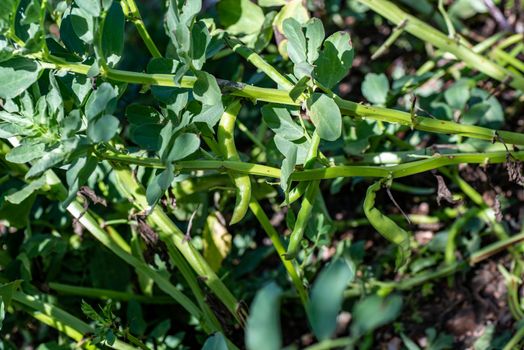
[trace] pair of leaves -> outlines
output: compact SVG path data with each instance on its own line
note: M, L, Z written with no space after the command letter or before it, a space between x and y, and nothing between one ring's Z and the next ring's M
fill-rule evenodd
M90 96L85 107L85 114L88 120L87 135L94 143L106 142L113 138L118 131L119 125L119 120L114 116L112 114L116 108L118 93L117 89L108 83L102 83Z
M304 141L304 130L294 121L288 108L279 105L267 104L261 108L264 123L276 134L274 140L277 147L284 157L281 168L281 172L280 185L286 196L289 189L289 178L294 170L295 165L304 163L308 148L308 143Z
M348 73L353 61L354 53L349 34L344 32L337 32L331 35L324 41L325 32L321 21L317 19L311 19L302 26L295 18L288 18L283 23L284 34L288 41L287 46L288 54L294 65L294 74L299 80L304 76L310 76L323 86L327 88L331 88L340 82ZM322 51L318 51L322 45Z
M175 178L173 162L183 159L197 151L200 146L200 139L195 133L177 133L180 127L176 128L170 120L160 133L161 137L161 144L159 152L162 162L166 164L166 168L155 175L151 182L148 186L146 192L146 196L148 203L151 207L155 205L162 196L165 191L168 190Z
M284 34L288 40L287 46L287 50L289 57L294 63L294 73L297 78L300 79L304 76L312 76L315 62L319 56L319 50L325 35L324 29L321 21L316 18L310 19L305 25L305 34L301 24L293 18L288 18L283 23Z
M174 0L169 0L168 5L167 14L165 23L166 31L175 49L178 61L183 64L182 70L184 73L191 68L195 70L200 70L205 62L207 48L211 40L210 34L205 22L201 21L195 22L196 17L201 9L203 3L199 0L190 1Z

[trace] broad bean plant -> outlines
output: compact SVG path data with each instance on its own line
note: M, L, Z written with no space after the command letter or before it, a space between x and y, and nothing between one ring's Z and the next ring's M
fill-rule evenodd
M386 0L352 0L351 5L394 27L393 36L379 50L383 55L400 35L411 35L477 75L465 75L437 94L429 107L422 84L447 74L431 60L414 75L406 75L391 85L386 75L371 73L362 78L362 100L343 99L340 86L350 77L357 52L348 31L323 25L327 22L313 16L303 1L189 0L142 1L128 0L1 0L0 5L0 221L7 231L0 236L0 323L11 324L10 315L25 313L60 333L60 346L70 344L86 348L143 349L202 348L209 349L278 349L290 344L289 327L280 323L284 308L300 316L318 343L310 348L355 347L380 326L394 321L402 307L401 291L416 287L429 280L450 275L519 242L456 170L458 164L502 164L512 181L522 184L524 133L502 129L505 114L495 95L476 83L487 79L523 98L524 80L522 62L503 49L519 41L502 34L480 47L435 28ZM437 199L456 203L445 182L456 184L478 207L468 215L481 217L496 232L498 241L478 248L463 259L455 259L456 241L448 238L446 259L420 275L410 276L410 266L423 254L410 231L409 215L396 215L405 205L394 202L394 193L407 187L398 180L433 173L439 176ZM386 269L402 278L393 282L360 279L363 247L337 235L342 223L330 214L331 195L346 197L359 204L346 209L371 225L365 232L378 234L388 251ZM352 320L342 337L336 338L337 317L357 295L361 297L352 308ZM247 278L267 258L271 267L257 284ZM149 304L162 304L171 316L146 312ZM432 140L424 149L416 146L421 138ZM408 193L432 194L419 188L407 188ZM0 342L6 350L17 345L7 339ZM86 267L97 281L93 284L84 276ZM367 191L354 191L354 186L366 186ZM332 247L329 259L320 257ZM519 245L510 250L518 257Z

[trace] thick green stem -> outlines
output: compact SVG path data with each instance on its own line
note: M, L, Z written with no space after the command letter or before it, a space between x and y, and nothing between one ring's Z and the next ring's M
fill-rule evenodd
M295 170L291 177L292 181L306 181L332 179L339 177L376 177L383 178L389 176L393 178L400 178L417 174L446 166L464 163L475 164L489 164L506 163L508 154L505 150L497 152L473 153L457 153L441 155L437 154L426 159L390 166L344 165L315 169ZM241 173L250 175L274 178L280 178L280 169L268 166L244 162L212 160L196 160L194 161L180 161L175 164L175 171L209 170L222 171L230 170ZM110 152L97 153L100 158L126 164L134 164L146 167L157 168L166 168L159 159L138 157ZM524 150L510 153L515 159L524 160Z
M524 134L507 131L502 131L471 125L465 125L453 122L417 116L413 117L410 113L391 109L364 105L334 96L337 103L343 115L361 118L366 118L405 125L424 131L446 134L453 134L490 141L499 139L507 144L524 145ZM186 88L192 89L197 78L184 75L179 84L175 84L174 76L169 74L150 74L111 69L101 72L102 76L108 79L127 83ZM298 106L299 102L293 101L287 91L253 86L248 84L217 80L223 91L235 96L243 97L256 101L261 101L294 106ZM37 57L44 68L65 70L85 75L91 67L78 63L68 62L56 57L51 57L45 62L41 57Z

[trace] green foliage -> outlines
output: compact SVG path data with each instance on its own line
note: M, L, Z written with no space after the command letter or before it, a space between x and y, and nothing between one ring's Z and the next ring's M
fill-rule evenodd
M425 20L410 17L394 4L383 0L334 1L228 0L219 1L177 0L150 2L99 0L0 0L0 341L0 348L64 349L76 346L124 349L276 349L305 346L313 334L317 348L345 347L378 348L377 340L394 337L410 349L417 349L410 323L421 317L415 305L437 294L437 278L451 275L523 240L511 207L519 206L519 194L523 181L524 139L518 119L524 87L519 36L503 34L471 49L463 37L475 37L460 18L486 19L492 12L470 1L457 1L448 10L458 35L452 38L425 23L444 24L430 2L402 2ZM516 253L507 257L513 270L500 269L507 279L509 312L517 319L524 317L518 292L521 261ZM376 16L373 10L399 26L395 29L422 38L426 46L402 33L383 44L384 61L369 61L378 36L365 33L379 27L381 36L390 24ZM438 350L457 346L438 326L426 328L427 349ZM475 345L482 349L521 342L519 330L512 336L485 336ZM499 163L508 176L494 176L488 165ZM430 243L422 242L423 230L433 230ZM433 204L435 197L448 199L440 208ZM475 187L482 182L490 189L480 194ZM404 227L408 218L416 240ZM429 171L441 172L437 184ZM473 164L483 164L483 171L472 169ZM437 47L433 56L424 48Z

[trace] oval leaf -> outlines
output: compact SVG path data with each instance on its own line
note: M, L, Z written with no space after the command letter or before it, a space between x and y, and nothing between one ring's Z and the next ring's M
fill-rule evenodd
M280 287L273 282L269 284L259 291L258 290L250 309L250 314L247 322L246 335L246 347L250 350L276 350L281 348L281 332L279 312L280 310L280 298L282 291Z
M348 264L344 259L337 259L325 267L320 273L313 286L311 293L311 298L307 307L308 318L315 335L319 340L324 340L329 338L334 333L337 323L337 317L341 309L343 298L343 293L348 284L353 280L355 273L353 266Z
M200 141L199 137L195 134L191 133L184 133L178 136L177 136L173 143L167 156L165 161L171 162L179 160L185 158L199 149L200 145Z
M362 335L371 331L394 320L400 313L402 306L402 298L397 295L393 295L386 298L383 298L377 295L372 295L357 303L353 309L352 315L353 319L351 330L353 336L357 336Z
M8 99L16 97L26 90L37 81L42 67L37 62L25 58L17 57L0 63L0 75L1 79L0 90L0 98Z
M294 122L288 109L280 106L268 104L268 105L263 106L262 111L263 121L279 136L291 141L298 140L304 136L304 132L302 128L295 122Z
M106 142L110 140L118 131L119 124L119 120L115 117L111 115L106 114L90 122L88 126L87 133L88 137L95 143L102 142Z
M374 104L384 105L386 103L387 95L389 91L389 83L387 78L385 74L367 73L361 87L362 93L366 99L370 102Z
M227 344L225 339L222 333L219 332L209 337L204 344L202 350L228 350Z
M334 141L340 137L342 130L342 118L339 107L332 98L324 94L314 93L307 101L307 108L311 119L316 128L320 138L330 141Z

